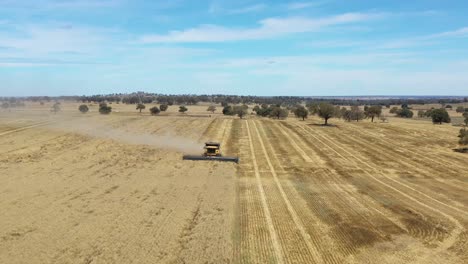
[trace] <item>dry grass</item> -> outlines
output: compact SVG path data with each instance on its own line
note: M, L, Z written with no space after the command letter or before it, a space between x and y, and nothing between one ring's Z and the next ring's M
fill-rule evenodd
M150 117L148 111L141 115L131 106L113 104L115 112L108 116L100 116L95 105L86 116L77 112L78 104L65 103L62 112L56 115L49 113L50 105L30 104L24 111L0 112L0 263L429 263L468 263L468 195L468 155L451 151L456 145L458 128L448 125L433 125L427 121L390 118L390 123L349 123L332 119L333 127L313 126L320 120L313 118L303 122L292 119L281 121L253 118L242 120L221 117L218 113L211 117L193 117L189 115L208 115L207 106L190 106L188 115L178 115L175 105L164 116ZM146 145L139 141L110 139L67 126L76 122L95 129L110 128L135 136L171 134L200 144L207 139L221 141L225 154L240 155L240 164L182 161L180 150L163 145Z

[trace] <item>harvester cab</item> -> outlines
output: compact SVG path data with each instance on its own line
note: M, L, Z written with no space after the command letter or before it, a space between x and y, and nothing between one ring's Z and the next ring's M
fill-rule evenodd
M220 146L221 148L220 143L216 142L206 142L205 144L204 151L203 155L199 156L193 155L184 155L183 158L185 160L206 160L225 161L234 162L238 163L239 160L238 157L226 157L221 155Z
M214 142L206 142L205 145L204 150L205 148L204 156L221 156L220 149L220 143Z

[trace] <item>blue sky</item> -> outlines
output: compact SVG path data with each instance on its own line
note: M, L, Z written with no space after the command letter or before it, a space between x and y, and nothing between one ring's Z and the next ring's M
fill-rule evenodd
M252 1L248 0L226 1L199 1L177 0L169 1L107 0L0 0L0 96L51 95L75 95L143 91L174 94L189 93L202 94L209 93L269 95L468 95L468 1L415 0L411 1L383 0Z

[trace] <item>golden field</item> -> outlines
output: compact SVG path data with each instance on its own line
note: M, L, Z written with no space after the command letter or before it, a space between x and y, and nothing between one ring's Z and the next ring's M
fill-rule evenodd
M190 106L187 114L179 114L177 105L158 116L149 116L148 107L140 115L133 105L113 104L113 114L99 115L95 104L86 115L78 112L78 103L63 102L61 112L54 114L49 111L52 103L28 103L26 108L0 112L0 263L468 263L468 155L454 152L459 128L448 124L435 125L425 120L390 118L388 123L364 121L350 123L335 119L330 119L331 126L321 126L322 121L315 116L301 122L293 117L279 121L249 115L244 119L223 116L206 112L207 105ZM182 153L202 151L203 143L208 140L221 142L223 154L239 156L240 164L209 161L182 161Z

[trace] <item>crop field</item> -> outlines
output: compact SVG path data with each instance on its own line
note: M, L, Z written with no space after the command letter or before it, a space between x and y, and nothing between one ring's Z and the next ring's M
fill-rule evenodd
M248 115L244 120L206 112L206 106L191 106L187 115L178 114L176 105L160 116L137 113L133 106L118 105L110 115L99 115L94 106L89 114L79 114L77 104L65 103L61 113L53 114L48 111L50 106L28 106L24 111L0 112L0 263L436 263L468 263L468 155L454 152L459 128L449 125L433 125L427 121L390 118L389 123L353 122L330 119L331 126L321 126L322 121L314 116L303 122L291 117L286 120L275 120ZM182 153L201 153L204 141L220 141L223 154L240 158L239 164L208 161L182 161Z

